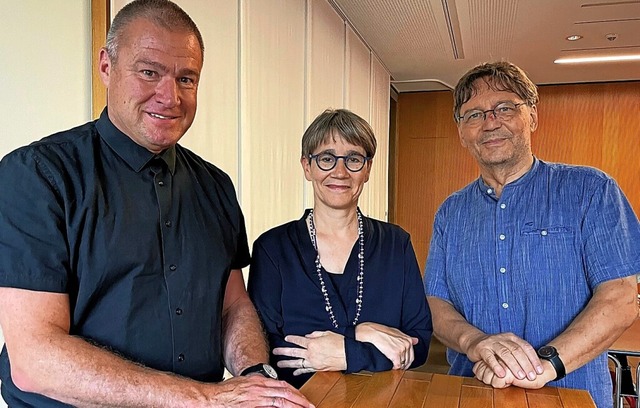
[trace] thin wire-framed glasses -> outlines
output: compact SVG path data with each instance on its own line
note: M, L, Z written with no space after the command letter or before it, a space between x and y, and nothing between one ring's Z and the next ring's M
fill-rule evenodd
M493 114L494 118L503 122L508 121L514 117L519 107L526 104L525 102L515 104L511 102L504 102L499 104L492 109L486 110L484 111L476 109L465 112L462 116L458 116L457 118L459 122L466 126L473 127L478 127L486 120L487 114Z
M335 155L328 152L324 152L314 155L308 155L310 161L315 159L318 168L324 171L329 171L335 168L339 159L343 159L346 169L352 172L358 172L363 169L367 161L371 159L358 153L353 153L343 156Z

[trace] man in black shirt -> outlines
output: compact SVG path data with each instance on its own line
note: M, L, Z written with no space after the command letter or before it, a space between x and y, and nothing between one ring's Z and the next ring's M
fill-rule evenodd
M100 74L108 90L108 106L97 121L54 135L10 153L0 163L0 319L7 344L0 357L1 394L11 407L110 406L124 407L237 406L311 407L300 393L283 382L269 378L268 351L257 315L246 293L241 270L250 260L243 217L229 176L177 143L193 122L204 48L198 28L184 11L168 0L137 0L124 7L114 20L105 47L100 54ZM233 375L245 374L220 383L225 365Z

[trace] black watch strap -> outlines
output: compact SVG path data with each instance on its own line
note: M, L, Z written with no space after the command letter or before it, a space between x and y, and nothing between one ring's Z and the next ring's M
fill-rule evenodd
M267 378L278 379L277 373L273 367L267 364L263 363L257 364L244 369L240 374L240 376L245 376L252 373L258 373L262 375Z
M552 346L544 346L537 350L538 357L545 360L549 361L554 368L556 372L556 377L554 381L560 380L566 376L566 370L564 364L560 358L556 348Z

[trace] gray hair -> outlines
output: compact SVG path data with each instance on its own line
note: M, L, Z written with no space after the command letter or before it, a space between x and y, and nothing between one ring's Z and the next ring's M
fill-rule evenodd
M362 118L356 114L346 109L328 109L315 118L306 130L302 138L302 156L309 157L318 146L332 138L339 136L350 144L361 147L365 150L367 157L373 158L376 152L377 144L374 133L370 125Z
M199 42L202 55L204 59L204 43L200 32L194 21L190 17L184 10L174 3L168 0L134 0L123 7L115 16L108 32L105 48L109 57L114 64L117 60L119 43L124 31L130 23L137 19L144 19L170 31L183 30L193 33Z
M454 119L457 123L459 120L461 106L472 98L478 91L475 81L482 78L491 89L497 91L507 91L512 92L519 96L528 106L533 106L539 102L538 93L536 85L529 79L524 71L512 63L504 61L487 63L476 66L465 74L458 82L454 90Z

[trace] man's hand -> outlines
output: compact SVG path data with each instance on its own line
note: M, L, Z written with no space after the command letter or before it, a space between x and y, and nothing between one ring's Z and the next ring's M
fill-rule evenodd
M357 324L355 332L356 340L371 343L393 363L393 369L405 369L411 366L414 359L414 354L413 345L418 344L418 339L407 335L395 328L376 323L367 322Z
M483 360L479 360L481 361L476 362L472 370L476 378L486 384L490 385L494 388L505 388L511 386L516 379L512 372L508 368L506 369L502 368L505 370L505 375L502 377L497 376L495 372L490 368L487 365Z
M282 360L277 363L280 368L295 368L294 375L298 375L318 371L339 371L346 370L347 366L344 344L344 336L330 331L315 331L304 336L289 335L285 337L286 341L297 345L301 347L278 347L273 350L273 354L291 357L295 359Z
M211 395L208 397L207 406L215 406L251 408L256 407L313 408L314 406L297 390L284 381L272 380L260 375L235 377L211 387Z
M538 375L543 373L543 368L535 350L529 343L512 333L499 333L501 334L489 335L483 334L472 339L466 349L467 357L473 362L483 361L490 370L499 378L503 378L508 382L507 375L509 370L518 380L527 380L534 381Z

